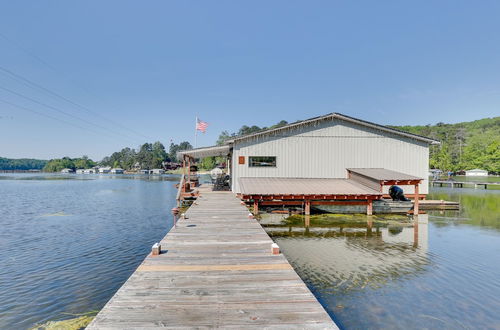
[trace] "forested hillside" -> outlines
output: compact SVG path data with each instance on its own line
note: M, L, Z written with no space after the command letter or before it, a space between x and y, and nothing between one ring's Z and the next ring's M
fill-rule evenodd
M437 146L431 146L430 151L430 168L438 168L445 171L449 170L454 171L465 170L477 168L484 169L494 173L500 173L500 117L494 117L468 122L453 124L449 124L439 123L435 125L417 126L392 126L395 128L408 132L432 138L441 141L441 145Z
M439 123L435 125L415 126L389 126L397 129L411 133L429 137L440 141L442 145L430 146L430 168L438 168L444 171L457 171L478 168L484 169L494 173L500 173L500 117L494 118L487 118L470 122L466 122L454 124L449 124ZM266 127L250 126L243 125L238 132L231 133L224 131L220 134L217 144L223 144L225 140L233 137L257 132L266 129ZM274 128L283 126L288 123L283 120L269 128Z

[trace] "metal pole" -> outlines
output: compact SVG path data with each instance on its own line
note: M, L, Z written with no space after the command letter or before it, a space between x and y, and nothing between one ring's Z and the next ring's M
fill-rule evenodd
M194 147L196 150L197 146L197 130L198 118L196 115L195 126L195 138Z

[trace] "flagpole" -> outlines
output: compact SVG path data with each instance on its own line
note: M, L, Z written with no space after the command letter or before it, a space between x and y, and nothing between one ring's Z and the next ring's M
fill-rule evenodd
M196 150L197 146L197 130L198 132L197 128L198 118L196 115L195 128L195 138L194 147Z

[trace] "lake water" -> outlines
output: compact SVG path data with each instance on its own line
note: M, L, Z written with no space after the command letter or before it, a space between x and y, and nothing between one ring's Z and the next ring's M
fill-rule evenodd
M6 174L0 176L0 329L24 329L46 321L70 318L74 315L100 309L126 280L150 251L153 244L165 236L174 221L169 210L174 206L176 190L173 185L179 181L177 177L82 175L20 175Z
M433 211L427 216L420 216L417 228L411 219L373 216L369 225L367 216L350 216L318 217L311 220L312 226L305 230L301 218L289 220L288 224L274 225L266 227L297 271L330 314L341 327L348 329L423 329L500 328L500 190L434 188L429 198L461 201L462 211ZM152 244L162 238L174 223L170 211L175 203L177 177L89 175L20 175L4 174L0 179L0 329L24 329L46 321L70 318L74 315L100 309L126 280L149 252Z
M370 222L367 216L314 217L311 221L311 227L306 230L299 218L289 219L285 225L268 225L266 229L283 251L296 270L341 328L352 329L500 329L500 191L434 188L428 198L459 201L463 208L459 211L432 211L427 215L420 215L417 225L410 219L401 218L396 222L394 217L374 216Z

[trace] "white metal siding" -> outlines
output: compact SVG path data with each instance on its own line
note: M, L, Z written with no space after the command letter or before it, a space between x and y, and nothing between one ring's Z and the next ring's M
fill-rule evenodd
M425 179L420 187L420 193L427 194L428 190L428 167L429 151L427 143L336 119L311 126L305 126L274 136L267 136L248 141L236 142L233 151L233 192L239 192L238 177L280 177L303 178L347 178L346 168L384 168L420 177ZM277 156L277 164L276 168L266 167L248 167L248 156ZM238 156L245 156L245 165L238 164ZM413 193L413 187L403 187L406 193Z

